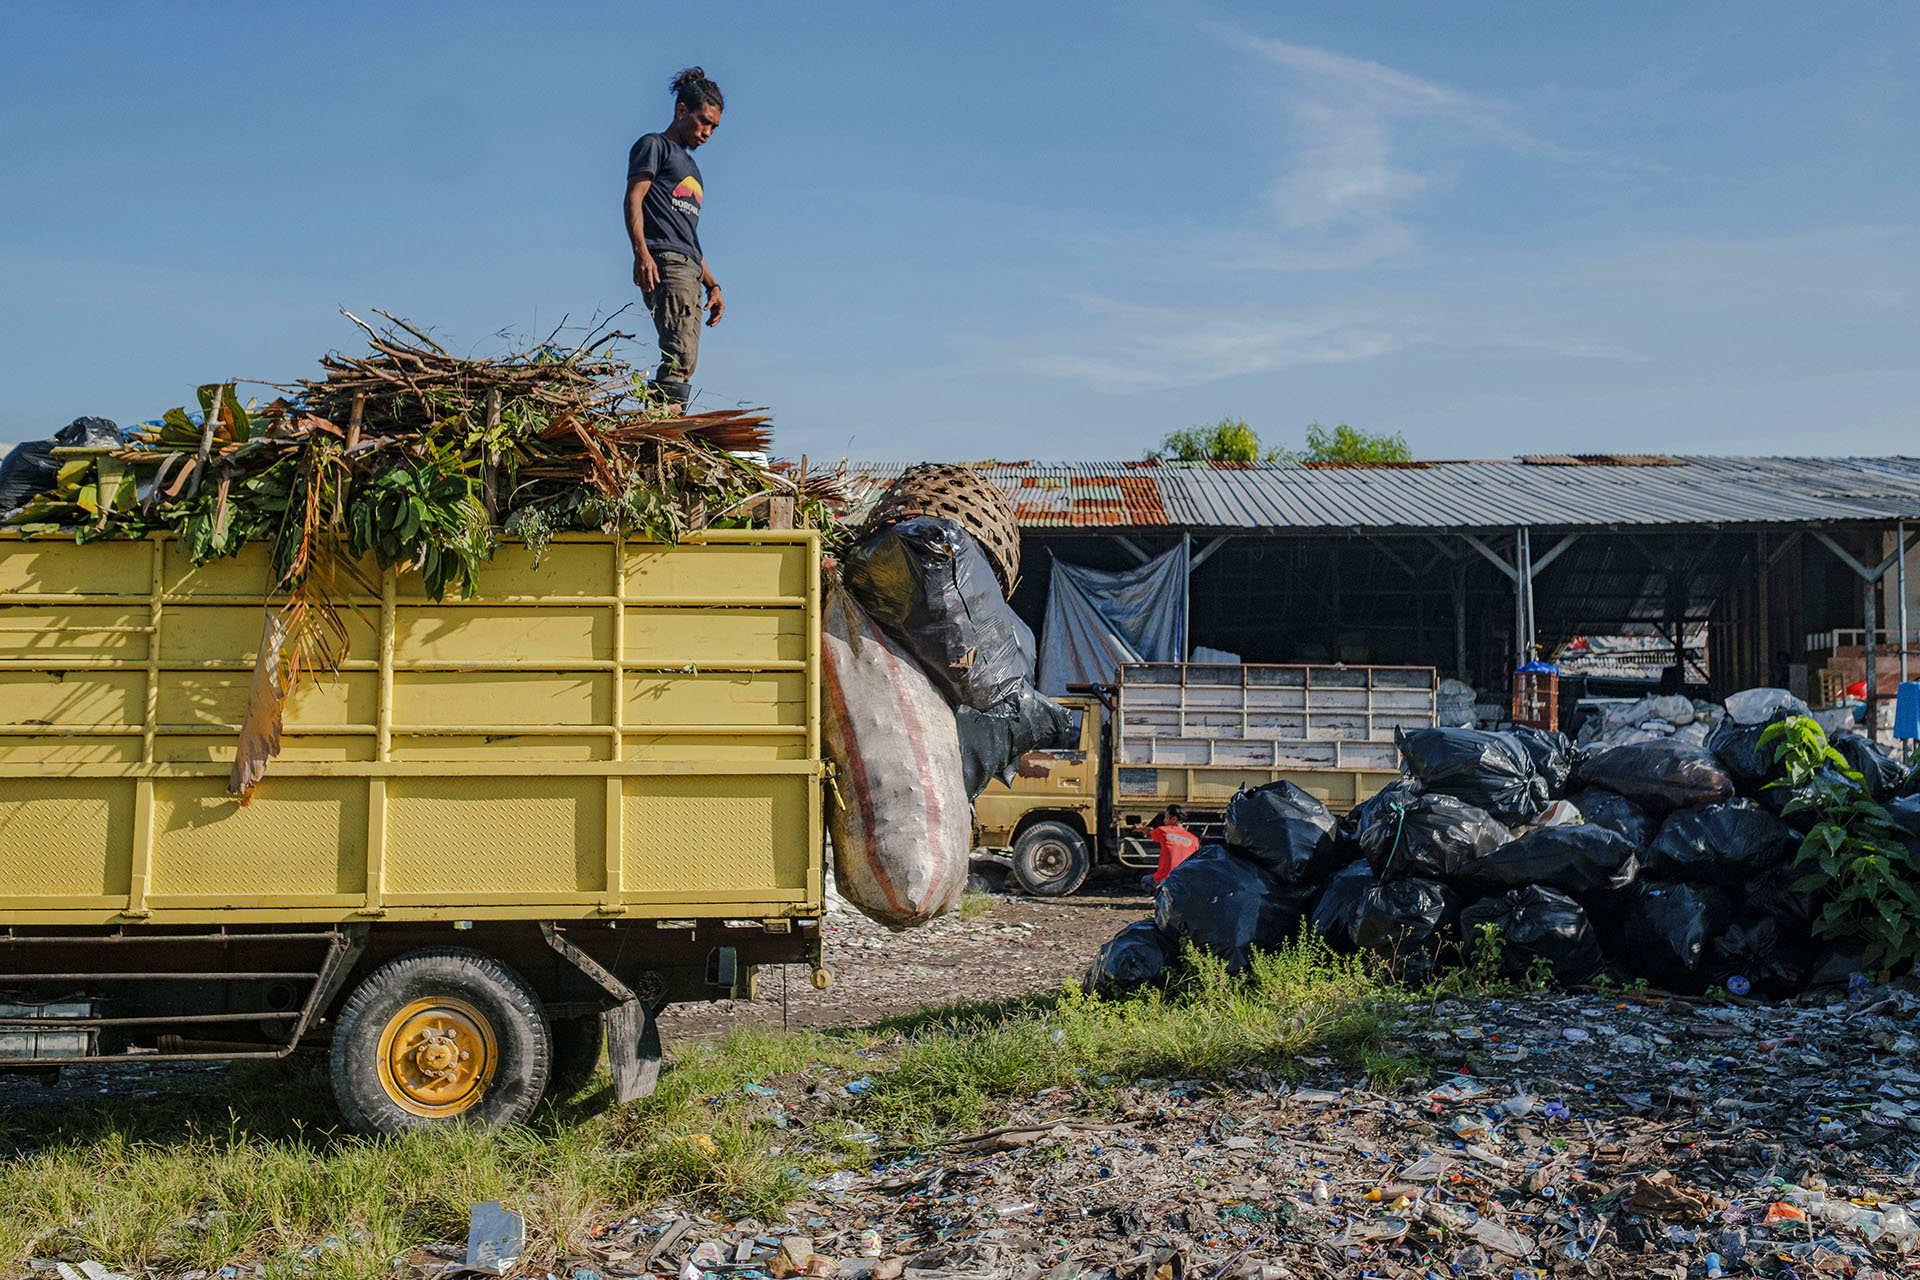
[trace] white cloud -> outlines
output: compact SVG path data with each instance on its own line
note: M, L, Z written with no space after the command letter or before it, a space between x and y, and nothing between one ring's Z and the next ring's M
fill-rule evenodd
M1310 364L1345 363L1387 354L1405 345L1405 338L1380 325L1358 320L1299 321L1277 320L1249 314L1225 317L1209 312L1140 306L1096 297L1080 299L1089 319L1107 318L1107 334L1094 351L1067 352L1031 359L1026 366L1034 372L1078 382L1096 390L1142 391L1201 385L1227 378Z
M1278 90L1292 141L1284 171L1271 188L1270 200L1279 225L1292 232L1354 230L1377 252L1405 250L1415 239L1400 220L1407 205L1445 179L1448 159L1463 141L1532 148L1534 141L1511 121L1509 108L1372 61L1221 27L1222 38L1282 72ZM1409 134L1422 143L1415 158Z

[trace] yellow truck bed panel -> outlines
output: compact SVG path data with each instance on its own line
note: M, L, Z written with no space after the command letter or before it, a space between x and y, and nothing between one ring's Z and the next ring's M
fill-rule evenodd
M481 575L482 596L431 602L415 574L385 574L383 595L342 610L352 646L339 674L303 680L286 702L282 750L248 805L225 792L262 627L266 548L195 568L172 540L87 544L0 537L0 925L601 916L763 918L818 915L822 892L818 647L820 594L814 533L718 531L673 547L582 535L555 540L537 569L525 548L504 545Z

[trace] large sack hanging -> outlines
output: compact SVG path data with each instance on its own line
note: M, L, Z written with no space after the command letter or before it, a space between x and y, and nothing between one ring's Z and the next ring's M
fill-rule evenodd
M831 590L825 610L823 647L825 750L836 773L827 811L838 890L864 914L896 930L923 923L949 911L959 902L967 879L971 825L954 714L910 655L884 634L842 589Z
M869 616L918 659L952 705L992 712L1016 698L1034 676L1035 646L1033 634L1006 601L987 555L958 523L924 515L874 531L842 556L843 584Z

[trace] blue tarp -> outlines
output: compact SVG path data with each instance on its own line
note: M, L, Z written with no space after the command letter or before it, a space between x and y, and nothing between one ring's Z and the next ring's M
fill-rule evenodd
M1188 557L1185 543L1135 569L1122 571L1097 570L1053 560L1038 663L1039 690L1052 698L1064 695L1069 684L1113 682L1119 664L1130 662L1182 662L1186 623Z

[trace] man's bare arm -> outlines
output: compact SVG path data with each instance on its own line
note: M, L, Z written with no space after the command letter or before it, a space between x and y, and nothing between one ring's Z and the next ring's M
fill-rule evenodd
M651 175L630 182L625 199L625 221L634 253L633 282L644 291L651 292L658 286L660 277L658 267L646 247L643 202L651 186Z
M702 282L707 292L707 309L710 313L706 323L709 328L717 324L724 313L725 303L722 291L703 257L701 265Z

